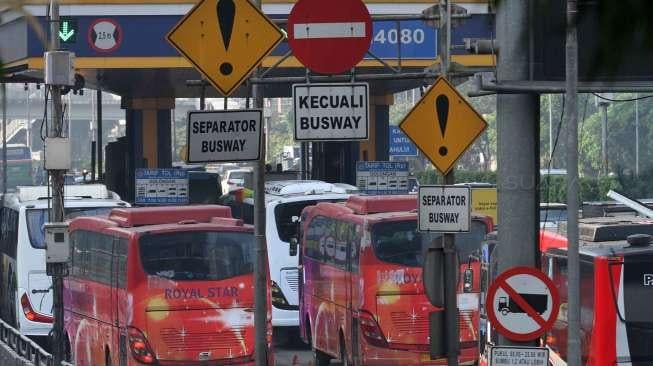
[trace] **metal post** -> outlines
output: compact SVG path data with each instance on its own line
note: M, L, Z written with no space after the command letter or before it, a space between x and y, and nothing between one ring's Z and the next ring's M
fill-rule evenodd
M539 126L540 96L533 94L498 94L497 99L498 165L497 183L498 187L498 210L500 230L498 239L501 245L497 247L492 255L497 257L499 273L515 266L537 267L539 252ZM496 19L497 40L501 51L498 60L498 72L497 79L502 82L511 81L528 81L530 76L529 32L531 32L529 19L531 15L530 6L535 2L519 0L503 0L498 5ZM500 335L498 345L511 346L534 345L534 343L514 342Z
M266 230L265 181L265 143L261 143L260 159L256 162L255 177L254 181L255 185L254 191L255 199L255 214L254 221L255 229L256 247L254 279L255 297L255 360L256 366L265 366L268 364L267 333L268 329L267 320L267 289L269 281L268 276L268 261L267 246L265 234ZM252 84L251 88L254 107L262 110L264 106L263 89L261 85ZM260 9L261 7L261 0L254 0L253 4ZM258 75L258 70L254 70L254 76ZM262 133L262 139L267 137Z
M6 110L7 106L6 85L5 83L2 83L2 144L2 190L3 194L6 194L7 190L7 133L6 129L7 125L7 114Z
M553 143L554 145L553 136L553 127L552 106L552 94L548 94L548 103L549 125L549 155L550 167L553 168Z
M203 79L200 88L200 110L205 110L206 106L206 83Z
M457 301L457 282L458 272L457 257L454 234L444 234L444 306L445 346L447 357L447 364L450 366L458 366L459 342L459 331ZM442 77L447 78L450 67L451 31L451 0L440 0L440 29L439 36L440 46L439 51L441 62ZM453 170L444 176L444 185L452 185L456 182Z
M601 160L602 172L606 177L609 173L608 159L607 144L607 134L608 112L608 106L609 104L605 101L603 101L599 103L602 108L602 113L603 115L601 127Z
M47 273L53 277L53 312L54 322L52 332L52 344L53 364L59 366L64 356L63 321L63 276L66 270L66 264L47 264ZM64 222L64 175L65 171L59 170L53 170L48 173L50 173L52 189L52 203L50 217L51 222ZM48 137L62 137L63 120L61 93L59 86L49 85L52 101L52 119L48 133ZM50 0L50 28L51 40L50 49L55 50L59 49L58 29L59 29L59 7L58 0Z
M308 143L306 142L301 142L300 145L300 150L301 156L300 160L301 172L301 179L305 180L308 179Z
M455 234L444 234L444 287L445 304L444 311L444 319L446 342L447 358L448 366L458 366L459 342L459 329L457 299L457 283L458 271L457 256L455 244ZM444 185L451 185L455 184L455 178L453 170L444 176Z
M94 138L91 142L91 181L94 182L96 181L96 165L97 147L97 143Z
M269 135L270 121L271 117L264 117L265 125L264 133L265 139L265 160L266 162L270 162L272 164L270 161L269 152L269 141L270 143Z
M32 137L31 130L31 122L30 95L30 91L29 84L25 83L27 90L26 89L27 94L26 99L26 118L27 122L26 129L26 144L31 152L32 143L31 142L31 135Z
M639 145L639 113L638 100L639 96L636 92L635 101L635 176L639 178L640 167L639 160L640 156Z
M568 221L567 228L568 250L568 303L567 366L581 366L580 307L581 292L579 277L580 268L578 234L579 183L578 179L578 115L577 106L578 60L577 55L578 49L576 21L577 17L577 0L567 0L566 66L566 101L567 111L566 115L567 137L567 189Z
M96 139L97 143L96 147L97 151L97 176L99 181L103 181L103 156L104 152L103 145L103 118L102 113L103 106L102 95L102 91L98 85L98 89L96 93L97 121L97 137Z
M96 174L97 170L97 152L96 127L96 121L94 111L95 108L94 95L89 93L90 117L91 120L89 125L91 138L91 181L95 182L97 178Z

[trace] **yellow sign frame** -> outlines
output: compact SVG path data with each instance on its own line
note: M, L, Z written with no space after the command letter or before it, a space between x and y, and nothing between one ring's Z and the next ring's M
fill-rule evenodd
M248 0L231 0L231 30L227 32L229 38L225 37L216 10L221 0L201 0L167 33L166 38L171 45L185 58L219 91L225 96L231 95L249 76L252 72L262 61L284 38L282 31L259 9ZM229 68L223 69L223 64L228 64Z
M419 101L406 116L398 126L443 175L450 172L461 157L484 131L487 127L487 123L483 118L455 88L443 77L439 77ZM438 104L441 96L447 100L442 104ZM440 121L439 113L444 114L444 121Z

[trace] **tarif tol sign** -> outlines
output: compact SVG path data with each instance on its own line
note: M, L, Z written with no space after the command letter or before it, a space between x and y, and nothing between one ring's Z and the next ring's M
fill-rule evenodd
M252 161L259 159L262 133L262 110L228 110L226 111L197 111L189 112L188 117L187 145L188 149L188 163Z
M367 83L354 83L350 84L298 84L293 86L293 92L295 124L295 140L302 141L329 141L352 140L364 140L368 138L368 129L369 89Z
M419 187L419 210L418 215L419 219L419 231L426 232L441 232L446 233L469 232L471 223L470 200L470 187L434 185L427 186L423 185Z

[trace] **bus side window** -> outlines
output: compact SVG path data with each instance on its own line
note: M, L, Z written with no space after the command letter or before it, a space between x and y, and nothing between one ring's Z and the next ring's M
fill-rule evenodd
M89 248L90 263L89 274L90 279L94 281L108 285L111 285L111 273L113 242L113 237L108 235L96 233L90 233Z
M6 232L7 234L6 225L6 216L5 212L7 209L3 207L0 207L0 252L3 253L7 253L8 247L8 242L6 238Z
M2 210L0 241L0 249L10 257L15 259L16 255L18 234L18 213L12 209L5 207Z
M119 238L116 242L116 247L114 251L114 256L116 257L117 269L118 273L117 277L118 287L121 288L126 288L126 281L128 244L128 240L124 238Z
M304 243L305 243L305 248L303 248L305 255L310 258L320 261L325 261L324 235L326 220L323 216L317 216L312 219L308 225Z

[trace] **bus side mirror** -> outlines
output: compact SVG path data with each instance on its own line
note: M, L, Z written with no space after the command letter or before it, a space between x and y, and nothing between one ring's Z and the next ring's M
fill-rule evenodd
M298 242L297 238L290 238L289 245L289 255L292 256L296 256L298 253Z
M473 288L473 286L474 272L472 268L468 268L464 271L463 280L463 292L466 293L472 292Z

